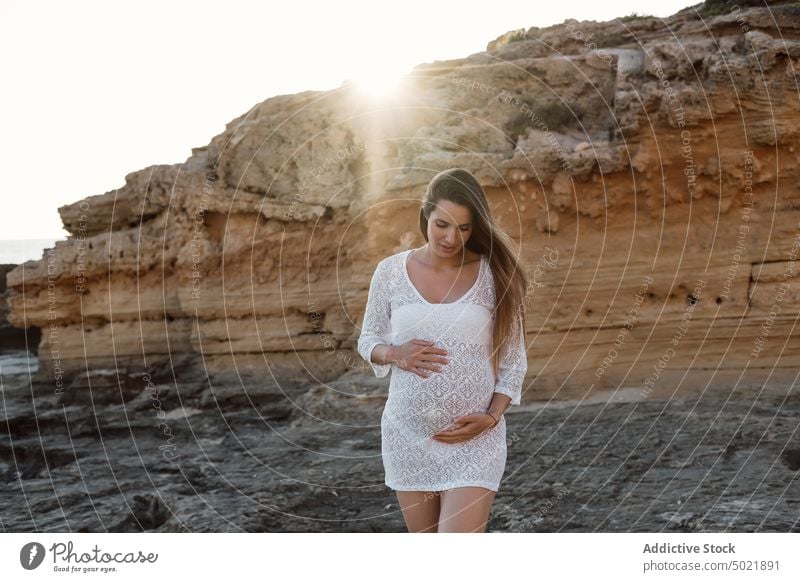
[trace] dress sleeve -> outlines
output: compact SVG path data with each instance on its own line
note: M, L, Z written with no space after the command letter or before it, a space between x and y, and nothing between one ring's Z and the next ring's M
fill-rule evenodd
M504 345L498 368L498 376L494 391L511 397L510 405L520 405L522 388L527 370L527 355L524 339L524 330L521 317L512 324L512 333Z
M392 345L392 338L390 321L391 313L391 287L385 260L378 264L372 277L370 285L361 333L357 343L357 349L362 358L369 363L378 379L387 376L391 368L391 364L376 364L371 361L371 354L375 346L379 344Z

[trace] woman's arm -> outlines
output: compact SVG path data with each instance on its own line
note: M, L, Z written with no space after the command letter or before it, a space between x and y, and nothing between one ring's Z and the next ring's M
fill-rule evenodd
M521 316L512 323L511 335L502 348L498 371L498 376L489 412L498 416L504 413L509 405L520 405L522 388L527 370L527 354L525 344L525 333L522 322Z
M394 345L376 344L371 353L371 358L370 362L380 365L390 365L396 363L397 359L395 355L396 351Z
M362 358L369 363L378 379L387 376L391 368L394 352L392 344L392 338L390 321L391 313L391 287L388 275L386 258L377 265L371 280L361 333L357 343L357 349Z
M497 424L504 413L507 409L511 400L508 396L497 392L494 392L489 408L486 412L494 418L495 418L495 425Z

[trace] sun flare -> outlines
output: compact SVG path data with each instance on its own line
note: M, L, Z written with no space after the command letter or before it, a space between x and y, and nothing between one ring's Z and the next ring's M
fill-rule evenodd
M375 99L386 98L397 92L401 87L405 75L398 73L394 73L386 71L375 70L366 73L355 80L358 88L361 93L371 98Z

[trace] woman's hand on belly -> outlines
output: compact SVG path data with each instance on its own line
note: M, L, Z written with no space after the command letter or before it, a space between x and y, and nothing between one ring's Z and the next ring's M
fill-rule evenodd
M489 414L483 413L473 413L457 418L453 422L455 428L447 430L442 430L433 435L432 438L440 442L449 443L456 443L466 441L479 435L491 428L496 424L494 420Z
M448 351L443 348L434 347L434 342L429 340L414 339L394 347L394 357L398 368L412 373L422 378L428 378L432 372L441 372L443 365L449 364Z

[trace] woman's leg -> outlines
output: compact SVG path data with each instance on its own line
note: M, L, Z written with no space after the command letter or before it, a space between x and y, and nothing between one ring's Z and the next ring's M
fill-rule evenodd
M459 487L441 492L441 510L438 528L438 533L484 533L486 528L491 508L496 492L482 487Z
M410 533L436 533L440 510L440 499L439 492L425 491L395 491L400 505L407 528Z

